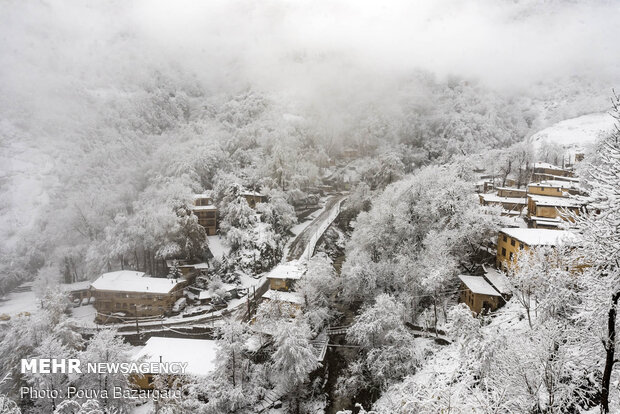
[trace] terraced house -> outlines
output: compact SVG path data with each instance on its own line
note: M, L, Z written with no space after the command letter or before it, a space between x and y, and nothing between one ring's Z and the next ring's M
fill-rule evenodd
M196 194L194 197L194 205L192 208L192 212L198 217L198 221L201 226L205 228L206 233L210 236L216 234L217 226L217 210L216 206L212 204L212 200L210 196L203 194Z
M496 264L499 269L504 269L515 263L519 252L523 250L527 250L532 248L545 246L556 247L562 245L569 245L575 243L578 238L577 234L569 231L559 230L528 228L504 228L499 231L497 243Z

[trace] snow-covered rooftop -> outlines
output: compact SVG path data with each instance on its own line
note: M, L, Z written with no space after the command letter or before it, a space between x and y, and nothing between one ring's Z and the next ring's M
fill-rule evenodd
M578 189L578 184L574 182L554 180L546 180L538 183L532 183L528 184L528 188L531 187L557 188L561 189L565 188L574 189Z
M554 218L532 216L531 215L530 220L534 221L538 224L543 224L543 225L559 227L559 226L564 220L558 217Z
M548 186L552 187L565 188L578 189L579 187L579 183L575 181L571 181L551 180L544 180L546 181L542 181L537 185L544 186Z
M294 292L285 292L273 290L268 290L264 293L263 298L276 301L285 302L301 305L305 302L302 295L298 293Z
M501 232L526 244L529 246L554 246L562 243L569 244L577 241L579 237L577 234L570 231L562 230L541 229L523 228L501 228Z
M207 205L205 206L191 206L191 209L194 211L204 211L213 210L217 210L217 207L214 205Z
M502 294L511 294L510 282L507 276L503 273L493 268L488 268L484 267L485 271L485 277L496 290Z
M509 191L516 192L520 192L525 193L526 191L527 190L523 188L509 187L496 187L497 190Z
M501 296L499 292L494 289L483 277L477 276L459 275L459 278L465 285L469 290L476 294L480 294L492 296Z
M543 162L537 162L534 164L534 168L552 169L557 170L563 170L563 168L549 163Z
M300 266L293 262L289 262L287 263L278 265L272 270L271 270L267 276L267 278L280 279L290 279L297 280L302 278L304 271Z
M563 208L570 207L579 207L579 203L575 200L570 198L562 197L558 197L535 195L527 195L539 206L550 206Z
M145 356L145 362L160 362L160 357L162 362L185 362L188 364L185 371L186 374L195 375L207 375L215 370L216 365L217 347L216 341L212 340L198 339L176 338L151 337L147 340L146 344L135 356L135 361Z
M198 199L206 199L204 198L210 199L212 198L210 194L202 193L204 194L195 194L193 195L193 199L197 200Z
M486 202L506 203L523 204L523 205L527 204L527 198L505 197L501 197L495 194L480 194L479 196Z
M92 287L99 290L122 291L128 292L151 293L162 294L169 293L180 282L185 279L179 279L155 278L146 276L144 272L126 270L122 270L103 274L91 284Z

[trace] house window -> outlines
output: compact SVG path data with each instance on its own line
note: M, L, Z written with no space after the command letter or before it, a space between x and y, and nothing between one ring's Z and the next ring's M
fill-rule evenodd
M511 239L511 245L514 246L515 246L515 240L513 239Z
M506 242L507 242L507 236L505 235L503 235L503 241Z
M524 249L524 247L523 243L519 243L519 249L522 250Z
M509 257L510 260L513 260L513 252L510 252Z
M502 248L502 256L506 256L506 249L504 248Z

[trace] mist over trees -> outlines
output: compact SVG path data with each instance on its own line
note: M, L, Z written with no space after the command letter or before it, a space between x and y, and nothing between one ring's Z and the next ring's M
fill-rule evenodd
M52 0L29 2L6 0L0 8L0 296L29 281L40 312L10 316L0 328L0 368L11 377L11 384L0 382L0 391L14 397L20 386L59 388L72 384L102 390L131 387L124 375L45 376L18 372L21 358L77 358L83 361L120 362L129 359L130 348L114 330L101 330L84 339L77 331L61 284L94 279L104 272L131 268L156 277L178 277L178 263L168 270L166 260L196 259L210 264L209 294L213 304L221 305L240 275L258 277L282 262L299 223L296 208L330 181L348 189L338 222L330 230L338 236L338 257L320 252L308 258L306 272L295 288L299 304L270 300L246 305L252 324L238 321L236 312L225 313L213 334L219 348L213 375L173 384L185 395L181 401L162 401L160 413L229 413L252 409L270 391L278 391L292 413L312 413L327 397L314 346L327 329L349 318L342 339L353 353L332 385L337 396L357 397L378 413L494 412L575 413L600 407L602 414L618 411L617 307L620 297L618 258L620 133L604 136L577 169L590 195L588 209L573 220L581 237L578 246L558 252L534 248L509 271L511 297L495 316L476 315L458 302L460 274L482 274L481 258L505 221L498 209L481 207L474 196L475 171L483 169L497 183L523 188L529 181L535 161L563 164L567 149L546 141L535 149L526 139L559 120L609 110L609 90L618 83L618 6L608 1L395 1L388 4L347 0L256 3L248 0L203 2L150 0L104 3ZM19 403L26 413L105 412L129 407L129 401L100 398L89 400L24 399ZM206 233L191 210L197 193L207 194L218 209L219 239L228 249L215 258ZM241 192L258 191L268 199L251 208ZM619 119L617 96L612 102L614 116Z

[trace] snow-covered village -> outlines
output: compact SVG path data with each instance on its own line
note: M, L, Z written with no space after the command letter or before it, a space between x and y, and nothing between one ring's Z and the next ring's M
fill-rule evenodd
M591 414L620 413L620 350L616 351L620 294L620 95L619 5L611 1L529 0L252 1L142 0L116 2L66 0L6 1L0 5L0 414L458 414L462 413Z

